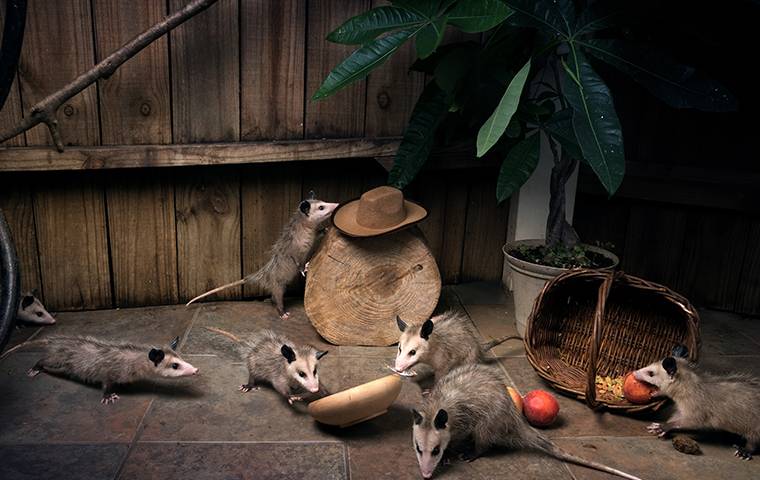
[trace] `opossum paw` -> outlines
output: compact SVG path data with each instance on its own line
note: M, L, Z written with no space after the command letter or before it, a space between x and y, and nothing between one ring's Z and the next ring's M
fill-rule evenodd
M290 314L289 312L285 312L280 316L281 320L288 320L290 318Z
M42 372L40 371L42 370L32 368L27 371L27 376L29 376L31 378L35 377Z
M423 397L427 397L431 392L431 389L427 388L421 390L421 394Z
M752 459L752 453L748 450L742 447L737 446L739 445L733 445L736 450L734 454L737 457L743 460L748 461Z
M647 426L647 430L650 434L654 434L659 436L660 437L664 436L666 432L662 429L662 424L658 423L651 423L651 424Z
M289 404L292 405L296 401L303 401L303 398L300 396L289 396L288 399Z
M104 395L102 399L101 398L101 403L105 405L116 403L116 402L119 398L119 397L116 393L112 393L108 395Z
M255 391L259 390L259 387L254 385L248 384L241 384L238 390L244 393L247 393L251 391Z

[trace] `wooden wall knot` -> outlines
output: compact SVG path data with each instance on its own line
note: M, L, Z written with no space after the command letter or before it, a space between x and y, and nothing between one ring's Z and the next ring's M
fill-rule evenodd
M150 103L146 101L147 102L143 102L140 106L140 114L144 116L149 116L151 113L151 107Z
M379 108L385 110L390 107L391 102L391 98L389 94L385 91L380 91L377 95L376 99Z
M75 108L70 104L66 104L63 109L63 112L65 116L70 117L75 114Z

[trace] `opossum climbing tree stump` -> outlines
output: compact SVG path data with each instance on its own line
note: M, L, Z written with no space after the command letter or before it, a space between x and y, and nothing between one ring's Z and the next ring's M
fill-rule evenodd
M441 279L435 260L418 229L407 229L385 236L370 238L350 238L331 227L310 262L305 291L305 310L311 322L323 338L337 345L355 345L386 346L397 342L399 334L395 319L397 314L408 323L421 323L430 317L439 299L441 288Z

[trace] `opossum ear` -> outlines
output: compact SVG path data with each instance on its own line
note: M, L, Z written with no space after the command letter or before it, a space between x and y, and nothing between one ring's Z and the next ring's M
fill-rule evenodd
M677 365L676 360L672 357L668 357L663 360L662 365L663 367L670 377L673 377L677 371Z
M434 427L439 430L446 428L448 420L448 414L445 409L440 409L436 415L434 422Z
M687 347L683 345L679 344L674 347L671 353L673 357L687 358L689 354L689 351Z
M400 331L403 332L404 332L407 327L407 325L397 314L396 321L397 325Z
M310 190L307 198L312 200L316 200L316 196L314 190Z
M330 352L326 351L318 351L317 350L316 355L317 360L319 360L324 356Z
M423 324L420 331L420 337L426 340L428 340L431 333L432 333L434 325L432 321L428 318Z
M157 367L160 362L165 358L165 354L163 350L155 349L155 348L150 350L148 356L151 362L153 362L156 367Z
M25 309L34 303L34 297L29 295L27 295L23 297L21 304L22 309Z
M179 336L176 336L170 343L169 345L172 350L176 350L177 347L179 342Z
M412 408L411 410L413 415L413 420L415 425L419 425L422 422L423 418L419 411L415 410L417 409Z
M282 355L287 359L288 363L292 363L296 358L295 352L294 351L290 346L286 345L282 345L281 350Z
M305 200L299 204L299 209L303 214L308 215L310 208L311 203Z

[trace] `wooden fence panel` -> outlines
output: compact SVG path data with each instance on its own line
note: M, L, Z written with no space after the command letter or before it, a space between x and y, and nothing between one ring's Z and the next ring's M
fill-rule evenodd
M478 280L499 281L502 276L504 257L501 247L505 244L509 206L508 200L498 205L496 199L496 186L495 175L481 175L471 182L467 208L466 230L464 240L461 274L462 280Z

